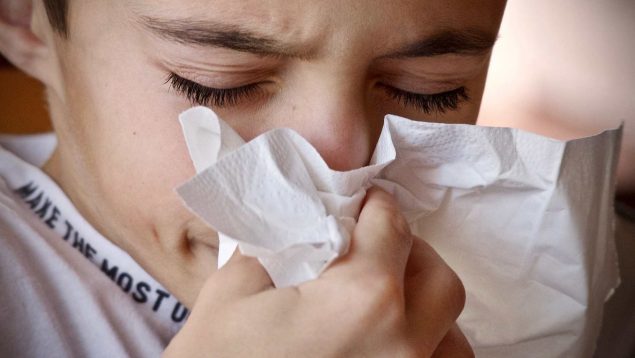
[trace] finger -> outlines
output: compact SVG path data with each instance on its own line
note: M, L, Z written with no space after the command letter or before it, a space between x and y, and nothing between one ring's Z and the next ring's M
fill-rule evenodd
M371 188L368 192L357 224L354 230L349 254L343 258L342 263L350 269L359 270L371 270L389 274L402 281L412 241L408 225L398 208L396 203L390 194L378 188ZM334 265L334 275L338 270L338 266ZM324 275L328 275L328 269Z
M415 238L408 262L405 279L406 309L408 319L413 332L431 347L436 347L455 323L465 304L465 290L459 278L433 249L421 239Z
M218 303L231 302L243 297L250 296L274 287L271 279L262 265L254 258L245 256L236 251L225 266L209 277L197 299L197 304L204 296L204 300Z
M471 358L475 356L473 351L467 339L456 323L455 323L448 332L434 352L431 358Z

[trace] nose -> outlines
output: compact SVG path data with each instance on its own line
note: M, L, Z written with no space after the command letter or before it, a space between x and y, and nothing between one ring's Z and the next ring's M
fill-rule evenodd
M329 86L320 86L314 81L313 85L306 88L306 92L299 91L293 96L286 115L282 116L283 120L276 124L277 127L288 127L294 129L314 146L331 169L342 171L346 171L362 167L368 163L381 129L382 119L372 113L363 89L357 89L352 86L337 83Z
M307 106L295 111L296 122L289 125L299 133L314 146L331 169L345 171L365 166L369 161L371 153L371 139L373 132L365 113L351 103L346 103L342 100L336 100L332 102L320 103L313 106Z

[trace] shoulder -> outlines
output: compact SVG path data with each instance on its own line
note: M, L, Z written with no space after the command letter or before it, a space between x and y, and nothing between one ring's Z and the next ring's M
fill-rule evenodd
M87 356L127 356L134 352L134 356L150 357L160 355L164 345L161 326L144 316L137 304L126 295L106 276L59 237L19 202L18 196L10 191L0 177L0 288L0 338L0 357ZM124 339L120 337L136 337L140 341ZM138 341L145 342L139 347Z
M0 288L0 357L81 356L158 356L166 343L180 326L169 319L167 293L152 303L150 286L143 286L137 291L124 291L123 271L137 274L142 271L130 257L103 237L79 214L63 191L43 172L38 168L50 152L40 138L21 137L8 144L4 141L0 150ZM120 273L116 281L113 275L118 269ZM106 257L111 266L105 268ZM136 337L131 341L120 337Z

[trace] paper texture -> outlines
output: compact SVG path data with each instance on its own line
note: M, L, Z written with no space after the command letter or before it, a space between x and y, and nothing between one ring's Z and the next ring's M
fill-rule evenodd
M243 254L258 257L278 287L293 285L315 278L338 256L345 254L367 189L372 185L380 186L395 196L414 233L432 245L464 281L468 301L459 323L479 357L551 357L592 356L601 319L603 302L618 283L616 259L613 238L613 206L614 176L621 129L608 131L593 137L566 142L558 141L514 129L418 122L388 115L369 166L346 172L332 171L309 142L290 129L276 129L263 134L247 143L209 109L197 106L180 115L186 141L198 175L177 189L188 207L219 232L221 240L219 263L228 258L237 245Z

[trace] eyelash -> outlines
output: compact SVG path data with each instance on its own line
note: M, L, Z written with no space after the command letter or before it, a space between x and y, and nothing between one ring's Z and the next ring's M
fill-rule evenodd
M262 89L258 83L232 88L223 89L204 86L195 82L179 76L174 73L170 73L166 81L178 93L184 96L191 102L196 104L213 106L218 107L230 107L239 104L241 100L251 97L260 93ZM449 110L456 110L462 102L469 101L470 99L465 87L461 87L453 90L442 93L428 95L414 93L398 89L388 85L380 84L388 96L405 107L412 107L426 114L434 112L442 114Z
M394 100L406 107L413 107L421 111L426 114L435 113L443 114L447 111L452 110L457 110L461 103L469 101L470 98L465 87L460 87L451 91L435 94L419 94L401 90L393 87L381 84L381 86L387 94Z
M224 89L207 87L190 80L180 77L174 73L170 73L166 81L178 93L185 96L192 103L203 105L209 105L219 107L229 107L237 105L241 100L258 94L261 90L260 84L256 83L233 88Z

